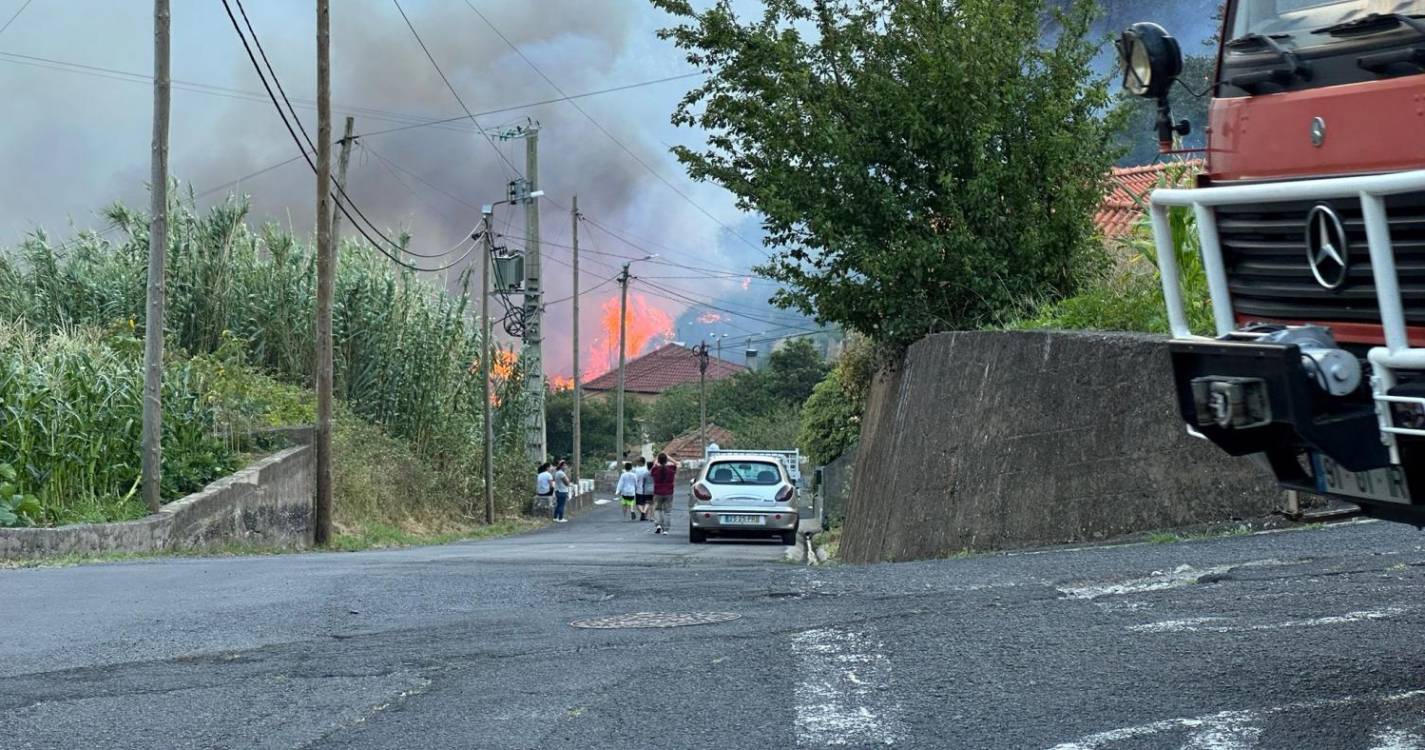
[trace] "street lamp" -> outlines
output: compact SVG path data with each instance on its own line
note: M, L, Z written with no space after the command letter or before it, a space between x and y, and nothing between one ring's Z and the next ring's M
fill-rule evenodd
M635 262L648 261L658 258L660 254L649 254L642 258L632 259L624 263L619 278L621 290L619 326L619 342L618 347L619 357L616 398L616 459L621 464L625 453L624 416L625 393L626 327L627 296L630 266Z

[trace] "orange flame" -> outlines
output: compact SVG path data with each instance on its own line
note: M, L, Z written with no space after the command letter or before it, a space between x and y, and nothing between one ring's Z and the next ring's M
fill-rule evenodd
M669 314L651 304L643 295L631 292L624 320L626 328L625 341L625 357L632 358L641 355L649 344L666 342L674 336L673 319ZM619 298L609 298L601 307L600 324L601 332L592 343L586 358L589 364L590 378L595 377L616 368L618 361L619 321Z
M551 392L560 392L573 389L573 381L572 377L557 375L548 375L548 387Z

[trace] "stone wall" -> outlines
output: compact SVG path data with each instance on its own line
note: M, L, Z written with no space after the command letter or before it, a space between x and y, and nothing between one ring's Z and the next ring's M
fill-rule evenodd
M309 445L281 450L227 477L218 480L202 490L164 506L159 513L129 522L75 525L52 528L0 529L0 559L22 559L71 554L134 553L213 547L238 542L272 547L299 548L310 546L313 540L314 455Z
M1161 339L1142 335L1044 332L963 332L932 335L911 346L900 366L881 373L874 384L864 417L841 551L852 562L933 558L964 551L1098 540L1133 532L1267 514L1279 506L1281 496L1269 475L1248 460L1228 458L1210 444L1187 436L1177 414L1168 352Z

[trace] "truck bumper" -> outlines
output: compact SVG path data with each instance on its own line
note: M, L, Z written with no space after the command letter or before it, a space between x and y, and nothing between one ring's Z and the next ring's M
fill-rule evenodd
M1369 511L1383 505L1381 515L1406 515L1425 520L1425 438L1397 437L1401 461L1395 466L1382 437L1380 420L1369 392L1342 399L1325 394L1311 382L1302 367L1298 346L1240 341L1176 339L1169 344L1179 410L1189 429L1234 456L1262 455L1283 488L1322 494L1337 494ZM1341 469L1360 477L1379 476L1407 489L1393 500L1332 491Z

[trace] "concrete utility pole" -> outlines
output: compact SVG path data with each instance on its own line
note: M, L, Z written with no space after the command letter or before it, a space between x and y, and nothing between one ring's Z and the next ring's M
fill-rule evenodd
M700 444L705 452L708 443L707 426L706 393L706 374L709 366L708 345L705 340L699 347L695 348L699 361L700 379Z
M168 156L170 97L170 0L154 0L154 96L151 149L151 211L145 328L145 376L141 436L141 483L143 495L150 512L158 512L161 505L161 451L162 419L161 396L165 309L165 262L167 242L167 218Z
M493 249L492 242L492 205L485 205L482 210L481 239L482 270L481 277L481 337L480 368L483 422L482 430L484 515L486 524L494 524L493 454L493 436L490 373L493 350L491 341L492 333L489 315L491 257Z
M624 420L625 385L627 293L628 289L630 262L625 262L619 275L620 295L617 386L616 397L616 438L615 449L616 459L620 464L624 461L625 449Z
M572 363L573 404L572 427L572 466L576 483L580 477L581 459L581 409L582 403L581 390L580 351L579 329L580 295L578 231L579 225L578 199L575 194L572 198L571 213L572 260L573 273L572 290Z
M331 141L329 0L317 0L317 98L318 120L317 151L317 272L315 382L317 401L317 422L315 438L316 480L315 538L317 545L324 546L331 542L333 473L331 456L333 380L332 304L335 264L331 216Z
M525 201L526 211L526 243L524 304L525 312L525 333L523 343L522 359L526 380L526 391L531 402L526 441L529 458L536 464L547 459L547 442L544 399L545 393L545 378L542 356L542 287L540 242L538 166L538 123L531 123L525 127L527 196Z
M347 174L351 149L355 139L353 135L354 123L354 116L345 117L344 137L339 141L341 148L338 163L337 183L338 191L336 198L337 204L333 205L331 234L334 246L339 246L340 236L341 213L339 204L347 186Z

